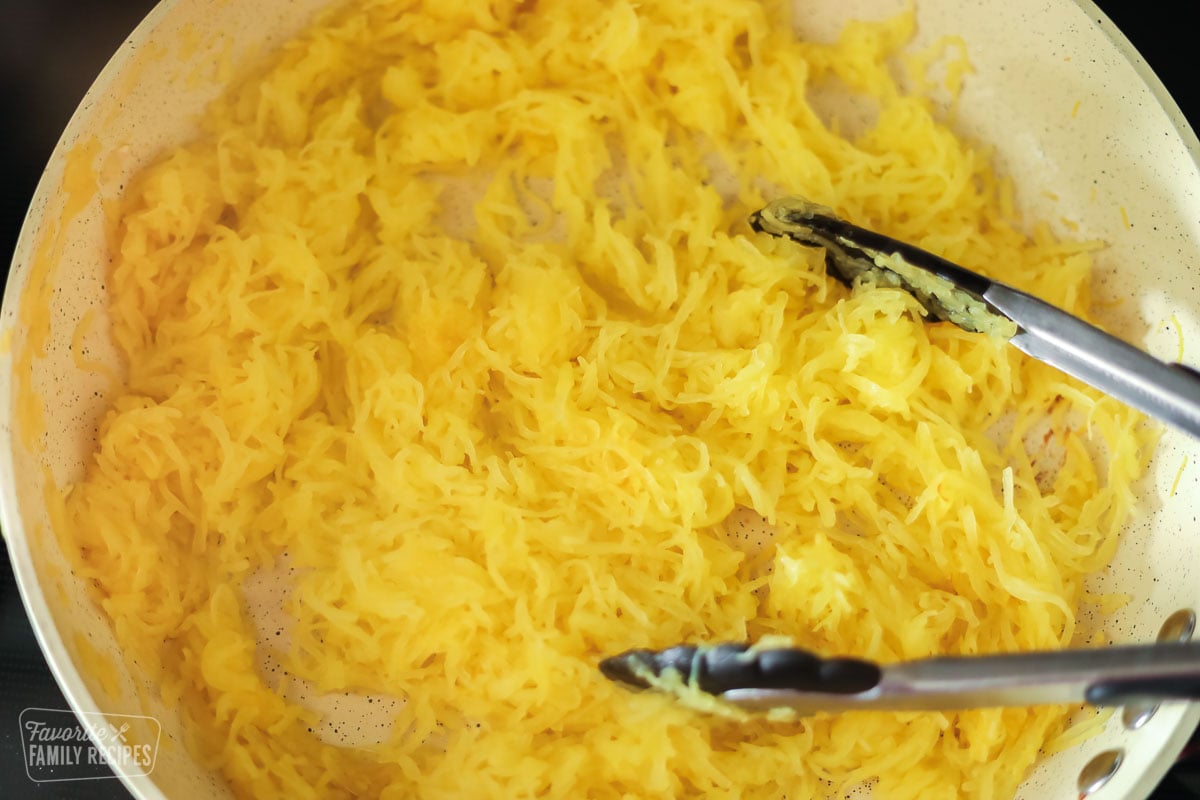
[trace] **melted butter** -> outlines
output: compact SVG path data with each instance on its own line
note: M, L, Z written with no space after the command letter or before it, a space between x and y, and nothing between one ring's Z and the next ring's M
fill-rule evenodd
M654 690L670 695L682 705L690 710L736 720L745 720L750 718L748 712L723 700L720 696L711 694L700 689L692 676L685 677L678 670L670 668L656 674L650 669L642 665L635 665L633 669L634 674Z
M951 322L968 331L1009 339L1017 333L1018 326L1009 318L990 309L986 303L971 293L957 287L954 283L923 268L912 265L899 254L859 248L873 260L876 269L864 269L857 278L866 284L902 289L911 293L935 319ZM856 246L852 242L842 242L849 246Z
M720 695L715 695L701 689L694 674L685 676L676 669L668 668L656 674L644 665L635 663L632 672L653 689L671 695L682 705L691 710L735 720L745 720L751 718L749 712L727 701ZM737 657L742 661L753 661L761 651L795 646L791 637L772 635L762 638ZM767 719L774 721L792 720L796 715L793 709L784 707L770 709L767 713ZM695 664L707 649L701 645L697 650Z
M835 210L796 196L774 200L758 212L758 224L763 231L772 235L789 237L809 246L822 246L833 269L846 283L859 283L868 286L902 289L913 295L934 320L951 322L966 330L1007 339L1017 334L1018 326L1005 316L994 311L980 298L926 269L909 263L898 253L871 249L846 236L826 236L808 222L814 217L838 218Z

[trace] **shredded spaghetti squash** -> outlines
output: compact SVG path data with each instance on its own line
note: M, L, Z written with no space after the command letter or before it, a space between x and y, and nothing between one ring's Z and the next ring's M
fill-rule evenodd
M602 656L634 647L785 636L819 653L883 660L1067 646L1076 631L1084 576L1108 563L1152 443L1134 413L988 337L924 321L915 300L897 289L846 289L824 275L821 254L749 232L745 217L772 197L791 192L1087 315L1092 244L1060 241L1020 220L985 151L959 138L931 101L903 90L893 60L913 34L914 15L848 25L835 43L800 41L780 0L360 0L326 14L210 107L203 137L165 154L126 189L109 289L112 333L128 363L128 385L104 421L90 468L66 499L67 534L127 654L186 719L192 751L244 797L523 798L825 798L869 788L880 798L1009 798L1040 752L1068 733L1071 709L1049 707L952 713L860 713L796 719L725 720L608 683L595 666ZM385 734L351 746L322 728L322 711L296 696L392 698ZM878 114L851 133L810 100L831 86L870 100ZM246 587L266 571L280 575L277 628L264 631Z

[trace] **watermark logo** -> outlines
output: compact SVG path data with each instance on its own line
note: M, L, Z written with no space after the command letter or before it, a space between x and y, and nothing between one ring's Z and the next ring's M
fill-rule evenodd
M68 710L28 708L21 712L19 720L27 774L33 782L45 782L91 780L114 777L113 772L131 776L151 774L156 760L161 727L157 719L145 716L90 713L76 714Z

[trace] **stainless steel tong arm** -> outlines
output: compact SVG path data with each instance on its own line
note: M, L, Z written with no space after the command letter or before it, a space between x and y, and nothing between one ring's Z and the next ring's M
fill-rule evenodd
M782 688L732 688L720 694L722 700L748 710L790 709L803 713L860 710L944 710L1049 704L1085 704L1108 706L1200 698L1200 643L1175 643L985 656L943 657L882 666L880 682L864 692L844 693Z
M1020 329L1008 342L1023 352L1099 389L1137 409L1200 438L1200 375L1185 365L1158 360L1139 349L1041 300L1003 284L993 283L983 294L983 299L1018 324Z
M950 322L971 331L1001 334L1024 353L1037 358L1139 410L1200 438L1200 373L1184 365L1165 362L1036 297L972 271L915 246L837 218L833 211L800 197L786 197L773 201L750 217L753 229L825 250L828 271L847 285L862 281L882 286L903 288L917 298L932 319Z

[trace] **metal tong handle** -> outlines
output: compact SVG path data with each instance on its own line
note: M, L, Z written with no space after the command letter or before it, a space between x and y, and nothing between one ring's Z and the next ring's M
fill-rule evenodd
M994 283L982 295L984 300L1018 323L1020 330L1009 342L1025 353L1057 368L1162 421L1200 438L1200 373L1183 364L1164 362L1113 336L1030 295L1003 284Z
M1200 643L1170 643L986 656L942 657L883 666L880 680L872 689L850 694L780 688L729 689L720 695L723 700L749 710L788 708L804 713L856 710L956 710L976 708L1049 704L1089 704L1097 706L1115 706L1133 703L1200 699Z

